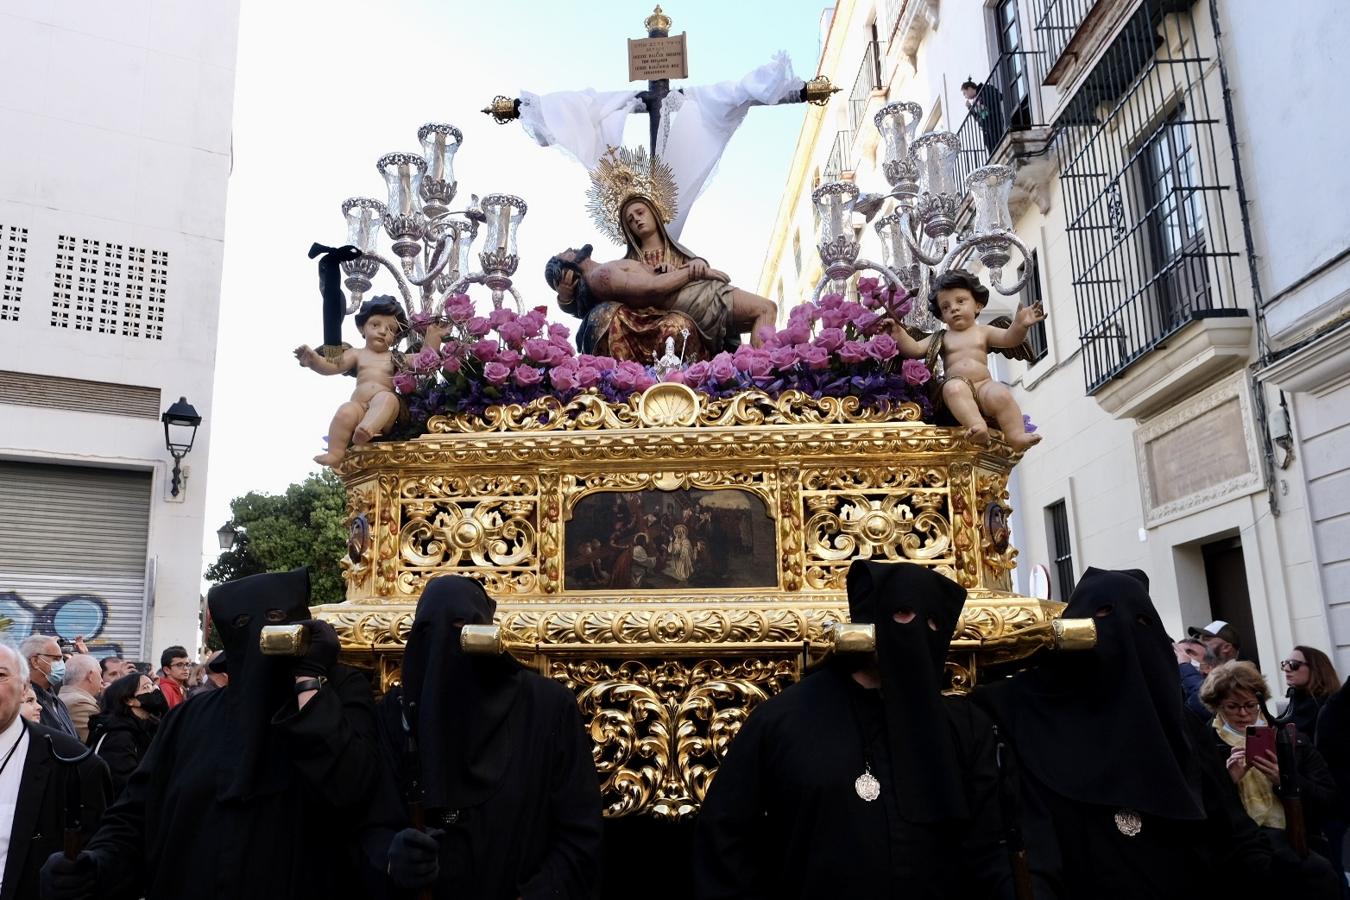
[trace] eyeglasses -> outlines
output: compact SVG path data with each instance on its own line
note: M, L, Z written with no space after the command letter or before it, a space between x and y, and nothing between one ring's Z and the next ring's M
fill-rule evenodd
M1306 662L1292 659L1287 659L1280 662L1280 668L1286 672L1296 672L1304 666L1306 665Z
M1221 704L1221 708L1224 712L1233 713L1254 712L1260 709L1260 705L1257 701L1242 704L1234 703L1225 703Z

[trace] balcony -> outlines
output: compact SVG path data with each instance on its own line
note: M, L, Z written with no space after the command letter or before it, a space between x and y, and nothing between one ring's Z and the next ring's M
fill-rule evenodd
M821 174L820 184L843 180L851 180L853 173L853 167L850 155L850 151L854 134L851 130L845 129L837 132L831 150Z
M1080 32L1086 33L1084 26L1096 8L1108 5L1100 0L1032 0L1031 15L1040 48L1044 53L1050 69L1046 74L1045 84L1057 85L1064 69L1060 64L1071 45L1077 49L1081 39Z
M850 94L848 108L850 130L855 141L866 122L867 109L874 92L882 89L880 45L878 41L869 41L865 47L863 57Z

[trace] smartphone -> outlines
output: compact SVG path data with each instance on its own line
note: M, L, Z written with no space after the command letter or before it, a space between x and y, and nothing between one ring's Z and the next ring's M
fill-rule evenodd
M1252 759L1276 753L1276 733L1274 728L1269 726L1249 726L1246 730L1246 742L1245 749L1248 767L1252 766Z

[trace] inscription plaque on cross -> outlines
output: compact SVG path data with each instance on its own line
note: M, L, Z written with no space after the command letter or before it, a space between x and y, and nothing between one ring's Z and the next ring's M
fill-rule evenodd
M643 21L648 37L628 40L629 81L647 80L647 89L636 93L635 98L641 102L641 108L634 111L647 113L649 119L649 135L651 155L656 156L663 101L671 92L671 79L688 78L688 63L686 34L670 35L672 20L657 4L652 14ZM800 90L778 100L777 104L805 102L823 106L839 88L832 85L827 76L821 75L806 82ZM520 99L499 95L483 111L501 125L520 117Z

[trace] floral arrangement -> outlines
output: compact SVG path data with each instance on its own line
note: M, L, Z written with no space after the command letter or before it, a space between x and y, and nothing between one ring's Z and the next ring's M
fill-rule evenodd
M661 380L679 382L717 399L754 388L774 397L793 389L815 396L857 396L866 408L889 408L906 402L918 403L926 419L932 412L925 385L933 376L922 360L902 360L888 329L909 311L912 301L905 293L881 289L874 278L857 281L858 300L851 301L836 293L793 307L782 330L761 329L762 347L744 346L658 377L654 369L637 362L576 353L567 326L548 322L542 305L522 314L503 308L481 317L467 294L449 296L438 313L415 314L410 325L422 336L433 326L444 334L439 350L429 346L406 358L405 368L394 379L396 390L408 398L415 431L420 432L430 416L448 413L482 414L491 405L525 403L553 394L565 402L583 391L593 391L612 402L622 402Z

